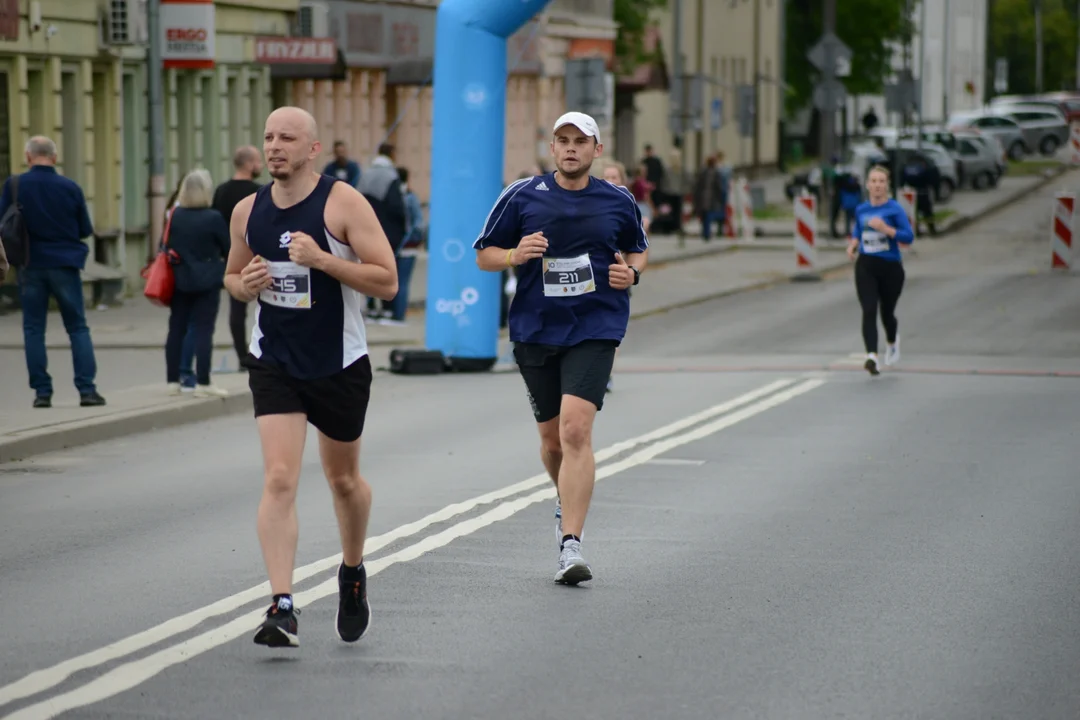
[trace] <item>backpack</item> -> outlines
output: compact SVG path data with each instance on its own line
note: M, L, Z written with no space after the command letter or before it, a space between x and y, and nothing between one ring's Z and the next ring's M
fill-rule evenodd
M10 266L18 268L25 267L29 261L29 239L25 221L21 212L21 207L18 202L18 175L13 175L10 179L12 198L11 204L0 220L0 240Z

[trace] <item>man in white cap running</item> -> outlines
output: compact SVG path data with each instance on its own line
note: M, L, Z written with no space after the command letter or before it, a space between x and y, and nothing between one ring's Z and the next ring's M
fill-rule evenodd
M557 489L556 519L560 553L555 582L572 585L592 579L592 570L581 555L581 538L596 475L591 433L597 412L602 408L616 350L626 333L629 317L629 288L637 283L646 264L648 243L637 204L629 191L589 174L592 164L603 150L596 121L585 113L568 112L555 122L551 147L557 171L513 182L498 198L475 244L478 267L493 272L519 267L516 295L509 311L510 337L540 435L542 460Z

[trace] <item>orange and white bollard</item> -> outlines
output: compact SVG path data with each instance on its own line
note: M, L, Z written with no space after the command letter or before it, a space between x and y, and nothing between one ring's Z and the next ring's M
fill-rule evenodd
M816 236L817 232L817 202L815 197L804 190L800 195L795 197L794 206L795 224L794 243L797 267L801 269L813 270L817 264Z
M1051 269L1071 270L1073 262L1073 226L1076 194L1069 192L1060 192L1055 195L1054 208L1051 223Z
M899 191L899 202L904 210L914 235L917 236L917 221L916 210L917 194L914 188L907 186L903 186Z
M742 239L747 242L752 242L755 237L755 232L753 214L752 199L749 180L744 177L740 177L737 182L739 207L740 226Z
M1070 163L1075 166L1080 165L1080 122L1073 122L1070 126Z

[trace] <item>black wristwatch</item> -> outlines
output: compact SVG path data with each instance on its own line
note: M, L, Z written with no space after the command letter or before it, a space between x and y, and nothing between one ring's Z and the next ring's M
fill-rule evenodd
M629 266L632 271L633 271L635 276L634 280L633 285L638 285L640 280L640 271L634 266Z

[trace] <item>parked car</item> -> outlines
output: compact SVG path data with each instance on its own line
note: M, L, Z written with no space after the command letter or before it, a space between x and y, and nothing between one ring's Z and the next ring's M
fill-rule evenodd
M960 184L968 183L974 190L980 190L996 186L1002 170L999 165L1000 157L995 147L985 143L983 137L973 134L966 134L962 133L956 135L957 143L956 152L960 166Z
M1036 148L1045 156L1053 156L1059 148L1068 142L1070 130L1065 116L1061 111L1046 106L1032 105L1002 105L990 108L994 114L1014 120L1023 130L1026 145L1030 148Z
M1018 161L1031 152L1033 147L1027 144L1023 129L1018 122L1008 117L995 114L991 112L974 111L951 114L948 121L949 127L955 129L968 128L977 130L982 134L992 136L1000 142L1010 160Z
M990 107L999 107L1021 105L1034 105L1052 107L1060 110L1070 124L1074 122L1080 122L1080 94L1063 92L1061 93L1047 93L1040 95L1004 95L993 98L990 102Z
M942 145L924 140L922 144L922 153L938 170L940 174L939 186L935 188L935 199L939 202L947 202L955 191L961 184L961 169L956 158ZM915 138L908 139L900 139L896 145L896 149L913 152L918 151L917 142Z

